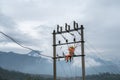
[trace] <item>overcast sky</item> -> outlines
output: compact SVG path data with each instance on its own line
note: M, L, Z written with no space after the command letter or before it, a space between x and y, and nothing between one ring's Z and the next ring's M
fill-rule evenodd
M52 34L51 34L56 27L57 24L64 26L64 23L72 24L74 20L80 24L83 24L85 28L85 37L86 43L85 43L87 47L86 52L89 55L96 55L92 53L94 52L94 48L93 50L94 47L100 55L105 57L105 59L110 59L114 60L117 58L119 59L120 53L119 55L120 49L120 22L120 0L0 0L0 31L2 31L7 34L11 36L19 42L25 46L27 46L37 50L43 51L44 54L51 55L52 57ZM13 51L19 53L27 53L30 51L23 48L22 48L5 37L1 34L0 35L0 51Z

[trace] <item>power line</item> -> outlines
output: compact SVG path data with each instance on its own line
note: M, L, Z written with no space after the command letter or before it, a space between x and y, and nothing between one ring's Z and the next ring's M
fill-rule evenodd
M93 66L92 68L97 72L98 72ZM108 67L111 68L112 70L116 68L110 67ZM87 46L85 46L88 50L89 50ZM90 66L91 64L87 61ZM107 65L104 61L103 63ZM116 77L115 74L114 77ZM99 58L99 57L98 56L98 58ZM107 69L108 69L108 68L107 67Z
M99 57L101 59L100 57L103 57L104 58L104 56L102 56L100 52L97 51L97 49L94 47L90 43L88 43L88 41L87 42L96 53ZM118 73L120 73L120 71L115 69L114 66L112 66L110 67L112 70L117 71ZM109 63L105 63L105 62L103 62L104 64L109 65ZM112 62L112 63L115 64ZM87 47L87 46L86 46ZM93 47L93 48L92 47ZM110 61L111 62L111 61Z
M7 37L8 38L21 47L25 49L27 49L31 51L36 51L34 52L39 53L39 55L51 58L53 58L53 57L42 54L41 54L39 50L35 50L31 48L24 46L17 41L15 39L1 31L0 32L0 33Z
M61 68L64 72L65 76L68 77L68 75L67 75L65 70L62 64L63 63L57 62L60 64Z
M91 64L87 61L88 65L90 65L93 70L98 73L100 73L95 69L96 68L91 65L93 64ZM102 77L99 77L99 80L101 80Z
M87 60L87 63L93 68L92 69L99 73L101 73L97 71L97 70L94 66L92 67L92 63L91 65ZM101 78L98 74L99 80L102 80L102 76ZM117 79L119 78L115 78L117 77L115 76L114 75L115 79ZM114 78L110 78L113 80L114 80Z
M62 34L61 35L65 41L66 40L67 40Z
M33 50L33 49L22 45L19 43L17 42L19 41L17 41L10 36L6 34L1 31L0 32L2 34L11 40L15 43L24 48L29 50Z
M80 36L82 34L78 31L77 31Z

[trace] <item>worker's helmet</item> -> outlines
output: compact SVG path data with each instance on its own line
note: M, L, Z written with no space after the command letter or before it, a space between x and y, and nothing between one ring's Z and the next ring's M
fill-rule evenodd
M75 49L75 47L73 46L71 46L68 48L69 52L74 53Z

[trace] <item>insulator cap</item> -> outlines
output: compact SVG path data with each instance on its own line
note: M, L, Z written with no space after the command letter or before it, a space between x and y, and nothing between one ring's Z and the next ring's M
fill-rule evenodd
M60 32L62 32L62 27L60 27Z
M59 25L57 25L57 32L59 32Z
M75 37L74 39L74 43L76 41Z
M68 42L67 38L66 40L66 44Z
M61 42L62 41L58 41L59 45Z

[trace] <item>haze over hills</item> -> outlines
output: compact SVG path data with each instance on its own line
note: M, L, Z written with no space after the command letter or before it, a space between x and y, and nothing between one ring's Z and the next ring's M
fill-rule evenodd
M12 52L0 52L0 67L4 68L5 69L18 71L26 73L39 74L43 74L52 75L53 73L53 65L51 60L43 57L39 56L39 54L34 52L34 51L29 52L31 53L25 54L20 54ZM117 73L117 72L119 69L119 67L111 62L103 60L99 58L94 58L94 60L101 63L103 65L92 67L90 67L86 68L86 73L89 74L95 74L101 72L101 73L104 72L110 72ZM65 71L67 75L71 76L71 73L69 72L73 72L72 76L73 75L76 75L75 70L80 70L80 67L72 66L71 64L73 63L67 63L63 60L64 61L57 62L57 69L59 73L56 73L60 76L65 76L62 71ZM70 65L72 69L70 70L69 71L70 67L69 69ZM95 70L92 69L96 68L95 69ZM80 72L79 74L81 74ZM116 69L113 69L114 68Z
M52 72L52 67L51 63L48 63L50 62L46 59L41 57L36 57L29 54L30 55L26 54L17 54L13 52L7 52L9 53L5 52L0 52L1 53L0 56L0 66L6 69L19 71L22 72L28 73L41 74L39 73L47 74L51 74ZM48 67L49 65L49 69Z

